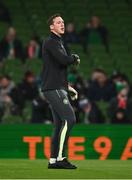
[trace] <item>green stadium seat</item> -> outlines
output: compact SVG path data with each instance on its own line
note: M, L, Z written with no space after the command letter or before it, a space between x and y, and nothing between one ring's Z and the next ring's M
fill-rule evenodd
M30 60L32 59L27 59L26 66L25 64L25 69L26 71L29 70L33 71L35 74L35 75L39 75L41 71L43 62L41 61L43 60L38 59L34 59Z
M5 63L4 74L9 74L11 77L15 82L19 82L23 77L24 71L24 66L20 61L19 59L12 59L10 60L5 60Z

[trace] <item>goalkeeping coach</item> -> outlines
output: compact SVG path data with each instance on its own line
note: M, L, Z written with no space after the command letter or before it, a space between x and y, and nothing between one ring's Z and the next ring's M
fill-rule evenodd
M52 137L51 148L51 156L49 160L48 168L53 169L76 169L77 167L69 162L66 157L65 155L65 151L67 142L69 135L70 132L76 120L74 112L68 98L68 94L71 90L72 94L71 98L73 99L77 99L77 91L68 85L67 76L67 70L68 66L72 64L77 65L81 62L78 55L74 54L71 55L67 54L66 50L63 45L63 42L61 37L64 33L65 30L64 21L60 15L59 14L55 14L48 19L48 24L50 29L50 33L49 37L45 40L43 44L42 51L44 63L42 73L42 83L41 90L43 94L49 103L51 108L52 113L54 122L54 129Z

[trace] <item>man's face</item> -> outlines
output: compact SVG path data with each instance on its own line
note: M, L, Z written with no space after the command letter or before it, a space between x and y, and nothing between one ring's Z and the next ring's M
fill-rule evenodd
M127 100L128 96L128 90L129 89L125 88L123 89L119 92L117 96L118 96L118 99Z
M51 31L58 35L60 35L64 34L65 28L64 24L64 20L60 17L55 17L57 18L54 18L52 26L51 24L50 27Z
M97 16L93 16L91 19L91 24L93 28L97 28L100 24L100 20Z
M122 120L124 117L126 115L122 112L117 112L116 115L116 117L118 120Z
M8 29L7 38L7 40L11 41L15 39L16 35L16 30L15 29L11 27L11 28Z
M104 85L105 84L107 80L107 76L103 73L99 73L98 78L97 80L100 85Z
M7 78L3 77L1 81L1 85L4 89L5 88L9 85L10 82Z
M27 77L27 82L32 84L35 80L34 76L31 76Z
M69 23L68 25L67 23L66 30L66 31L70 33L74 32L74 28L75 30L74 25L73 23Z

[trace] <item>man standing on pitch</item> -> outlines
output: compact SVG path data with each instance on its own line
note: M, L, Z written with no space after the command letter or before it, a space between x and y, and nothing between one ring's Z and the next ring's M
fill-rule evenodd
M65 29L64 24L64 22L62 18L59 14L55 14L48 19L48 23L51 33L49 37L44 41L42 50L44 62L44 64L42 72L42 85L41 89L43 93L43 94L49 103L51 108L52 113L54 122L54 130L52 138L51 147L51 156L49 160L48 168L53 169L76 169L77 167L69 162L65 156L65 151L67 142L71 129L75 123L76 120L74 112L68 98L68 91L71 91L72 97L71 95L72 100L77 98L77 92L72 87L68 86L67 75L67 69L70 64L78 65L80 62L79 56L75 54L69 55L67 53L63 45L63 43L61 37L64 33Z

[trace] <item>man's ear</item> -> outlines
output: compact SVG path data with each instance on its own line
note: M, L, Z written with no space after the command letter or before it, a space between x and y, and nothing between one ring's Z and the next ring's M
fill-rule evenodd
M54 28L54 26L52 25L50 25L50 30L53 30Z

